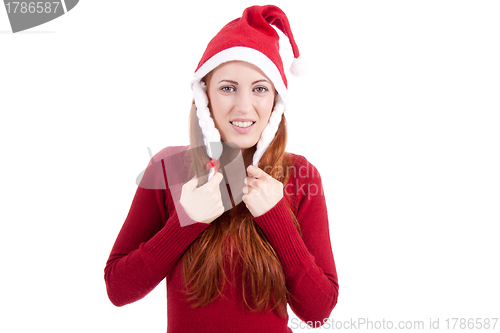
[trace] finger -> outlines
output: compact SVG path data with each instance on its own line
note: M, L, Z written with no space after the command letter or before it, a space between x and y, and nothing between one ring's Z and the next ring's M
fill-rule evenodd
M251 177L246 177L244 181L247 186L250 187L256 187L257 185L258 179Z
M262 176L263 172L261 169L252 165L251 164L248 168L247 166L247 172L249 176L256 178L258 178Z
M212 184L209 186L214 186L214 187L219 185L219 184L222 180L223 179L223 175L221 173L217 172L207 183L208 184Z
M195 175L192 179L185 184L184 185L184 189L185 187L186 191L192 192L197 188L198 184L198 180L196 176Z
M245 196L246 195L249 193L249 189L246 185L244 188L243 186L242 192Z

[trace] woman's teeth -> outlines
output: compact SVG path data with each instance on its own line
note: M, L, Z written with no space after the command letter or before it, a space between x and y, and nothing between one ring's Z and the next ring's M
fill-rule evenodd
M230 122L234 125L238 127L245 128L250 126L255 122Z

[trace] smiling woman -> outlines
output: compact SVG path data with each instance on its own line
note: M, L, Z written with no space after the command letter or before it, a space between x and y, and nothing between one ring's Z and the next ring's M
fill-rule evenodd
M274 104L276 92L272 83L258 67L242 61L231 61L221 65L211 72L204 80L207 84L207 91L209 99L209 107L216 126L220 133L222 141L233 143L241 148L243 156L246 161L251 161L253 156L251 148L255 146L260 138L262 132L268 123Z
M271 24L283 31L290 41L296 59L299 55L286 15L276 6L255 6L246 9L241 17L227 24L210 42L195 72L192 87L194 96L190 116L190 147L167 147L154 157L145 172L125 222L113 247L105 268L105 279L109 298L117 307L142 299L166 277L167 283L167 303L168 333L211 332L260 332L289 333L287 305L310 327L319 327L324 323L337 303L338 279L330 241L327 210L319 172L304 157L286 152L287 131L284 113L289 103L286 77L278 48L278 35Z

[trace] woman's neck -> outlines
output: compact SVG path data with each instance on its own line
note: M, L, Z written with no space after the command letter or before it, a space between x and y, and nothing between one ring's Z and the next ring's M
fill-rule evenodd
M254 152L255 153L256 148L255 146L247 149L241 149L241 151L245 166L245 170L250 164L251 166L253 159Z

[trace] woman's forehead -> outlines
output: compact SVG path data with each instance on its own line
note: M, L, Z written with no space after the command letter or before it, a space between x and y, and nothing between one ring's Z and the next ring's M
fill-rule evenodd
M270 79L265 75L261 69L254 65L247 62L241 61L230 61L222 64L215 68L210 74L211 77L216 80L222 77L228 77L253 80L257 78L261 79L265 79L272 83Z

